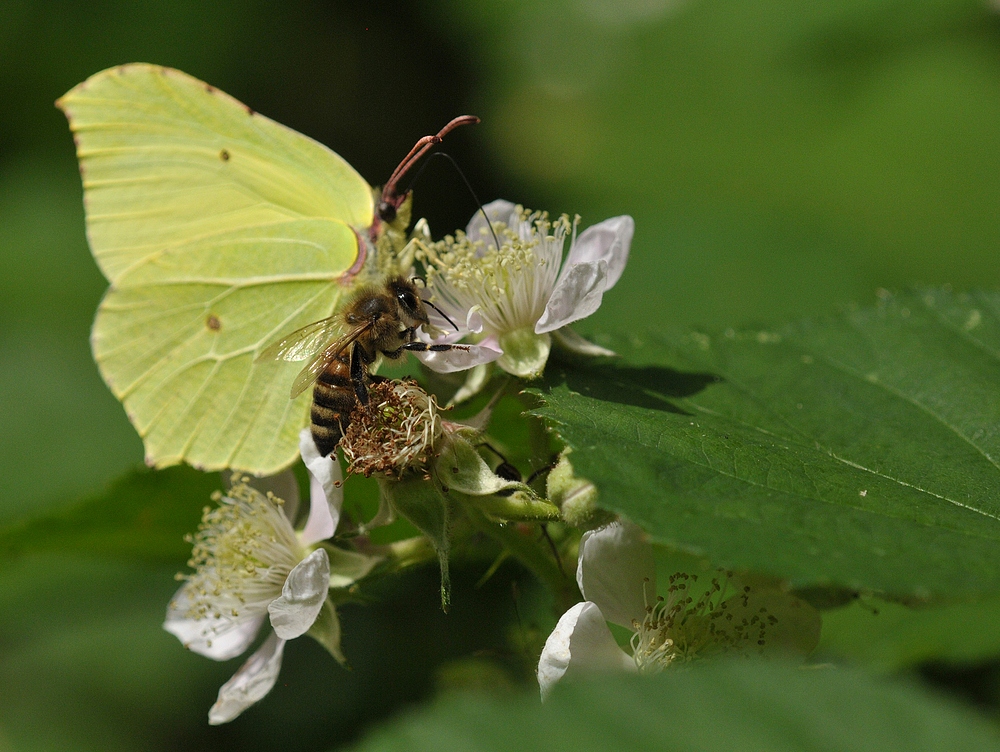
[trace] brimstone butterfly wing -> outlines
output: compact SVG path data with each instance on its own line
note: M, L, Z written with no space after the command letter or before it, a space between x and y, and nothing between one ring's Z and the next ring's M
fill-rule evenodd
M372 189L350 165L326 147L260 115L224 93L179 71L145 64L129 64L96 74L58 100L74 132L83 180L88 236L94 257L111 284L94 320L92 347L100 372L144 440L147 463L160 467L183 462L205 469L236 468L257 474L273 473L296 459L299 431L307 422L309 394L290 401L287 394L301 364L282 361L255 362L254 355L279 335L330 315L364 261L377 222Z

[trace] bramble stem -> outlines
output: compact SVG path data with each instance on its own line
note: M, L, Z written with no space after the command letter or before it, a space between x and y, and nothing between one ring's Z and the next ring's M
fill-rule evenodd
M465 511L468 520L474 528L498 542L540 580L546 585L556 598L557 605L569 605L581 599L575 582L563 574L559 564L552 556L547 547L543 548L538 545L537 541L523 534L516 525L503 525L492 522L478 509L467 507Z

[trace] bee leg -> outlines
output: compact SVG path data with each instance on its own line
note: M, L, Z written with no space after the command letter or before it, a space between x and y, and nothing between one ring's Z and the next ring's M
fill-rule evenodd
M368 394L365 380L367 375L365 354L360 344L356 342L353 347L351 352L350 367L350 375L358 401L362 405L367 405L368 401Z
M493 471L497 476L505 480L521 482L523 478L518 469L510 463L504 455L487 442L483 442L477 446L484 447L501 459L501 462Z
M400 349L419 352L442 352L457 349L461 350L467 348L461 345L439 344L429 344L421 342L411 342L403 345Z

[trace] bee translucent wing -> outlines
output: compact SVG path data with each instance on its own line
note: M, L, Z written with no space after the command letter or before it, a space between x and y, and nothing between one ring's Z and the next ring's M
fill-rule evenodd
M370 328L372 324L365 324L356 328L328 346L322 351L298 374L293 383L290 396L293 400L315 382L332 360Z
M260 362L272 360L299 361L305 360L316 353L328 343L339 331L341 327L340 317L333 316L305 326L269 346L255 358L255 362Z
M94 354L102 375L144 440L147 463L160 467L185 462L209 471L229 467L260 475L272 474L296 460L300 430L308 422L309 400L288 401L287 389L300 365L283 361L255 362L254 355L281 334L331 315L364 260L365 238L374 221L373 191L351 166L328 148L259 114L215 88L176 70L134 63L98 73L58 100L74 133L83 181L88 237L94 257L111 286L98 312L92 335Z

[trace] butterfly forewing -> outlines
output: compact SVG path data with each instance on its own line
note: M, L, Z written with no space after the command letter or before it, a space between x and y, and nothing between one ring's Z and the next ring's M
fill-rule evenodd
M358 229L371 226L374 210L371 189L349 164L324 146L257 113L228 95L178 70L143 64L130 64L98 73L66 94L57 104L65 111L76 134L86 196L88 235L94 256L110 282L139 261L197 237L302 217L336 219Z
M111 285L95 320L92 341L100 371L144 440L148 463L159 467L184 461L207 470L233 467L256 474L271 474L290 464L298 454L298 433L308 420L307 400L288 401L286 388L297 366L283 361L303 360L338 334L319 324L334 312L363 260L362 245L375 216L371 188L345 161L324 146L262 116L218 90L179 71L137 63L98 73L60 99L75 135L83 178L88 232L92 253ZM259 363L253 356L279 332L312 322L315 335L277 348L279 360Z

